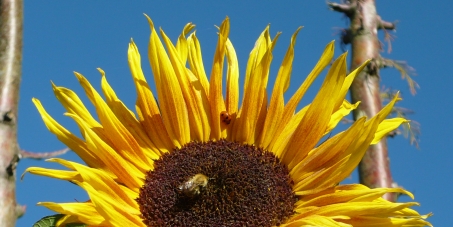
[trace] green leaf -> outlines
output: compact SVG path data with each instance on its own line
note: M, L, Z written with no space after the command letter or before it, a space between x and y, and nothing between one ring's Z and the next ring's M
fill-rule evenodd
M59 219L65 216L64 214L55 214L57 215L53 215L44 217L38 221L32 226L34 227L55 227ZM70 224L66 224L67 227L83 227L87 226L86 224L78 223L72 223Z

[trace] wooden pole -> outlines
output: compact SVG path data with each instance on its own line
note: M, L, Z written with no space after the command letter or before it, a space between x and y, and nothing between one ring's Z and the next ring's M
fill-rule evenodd
M379 63L381 46L377 36L378 29L382 27L381 20L377 12L374 0L351 0L344 4L329 3L330 8L343 13L350 18L350 27L343 38L343 42L351 43L352 49L350 71L355 69L368 59L372 59L368 66L358 75L350 87L351 99L353 103L360 101L361 103L355 111L353 115L355 120L364 116L369 119L378 113L382 108L382 101L380 97L380 88ZM360 182L365 185L372 188L381 187L385 187L390 188L394 186L389 164L388 152L386 138L383 138L378 144L370 146L363 158L359 166L359 172ZM384 194L384 198L390 201L396 201L396 194Z
M16 173L15 169L19 158L19 148L17 142L17 122L19 94L19 88L21 77L23 15L23 2L20 0L2 0L0 3L0 226L14 227L18 216L20 216L20 206L17 205L15 191L16 187L15 183Z

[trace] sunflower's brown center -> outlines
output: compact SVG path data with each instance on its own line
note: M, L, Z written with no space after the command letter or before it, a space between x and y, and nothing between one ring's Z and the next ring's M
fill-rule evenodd
M254 147L224 140L214 142L210 141L205 143L193 142L162 156L159 160L155 161L155 169L147 174L146 180L137 200L139 204L144 223L148 226L267 226L279 225L292 213L296 197L292 190L293 183L289 175L287 167L281 163L271 152Z

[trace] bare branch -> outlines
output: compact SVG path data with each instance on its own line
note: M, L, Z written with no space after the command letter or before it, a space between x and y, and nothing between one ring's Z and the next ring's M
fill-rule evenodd
M381 29L388 30L392 30L396 31L396 25L398 22L399 21L390 22L383 20L382 19L379 15L378 17L378 27L376 28Z
M49 152L39 153L31 152L23 150L20 150L20 154L22 159L27 158L39 160L44 159L50 158L65 154L66 153L70 150L69 148L65 148L60 150Z
M331 2L327 2L327 4L331 10L338 12L344 13L346 16L350 17L353 13L355 9L356 5L355 4L345 3L340 4L340 3Z

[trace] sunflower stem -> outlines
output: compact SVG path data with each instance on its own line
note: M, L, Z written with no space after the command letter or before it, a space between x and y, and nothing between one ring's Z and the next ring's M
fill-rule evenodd
M22 47L23 2L20 0L5 0L0 2L0 115L0 197L0 222L2 226L15 226L18 215L19 217L17 206L15 192L16 187L15 184L16 166L19 159L19 147L17 143L17 124L19 92L19 87L21 75Z
M352 71L368 59L372 59L367 68L360 73L355 79L350 88L352 102L362 101L359 107L355 110L353 115L355 120L365 116L369 119L378 113L382 108L382 101L380 95L380 86L379 67L375 60L380 58L380 53L381 47L377 35L378 27L385 27L380 17L377 13L374 0L351 0L348 3L354 11L345 13L349 18L351 22L350 24L352 53L350 70ZM359 174L360 182L365 185L372 188L381 187L392 188L393 182L389 164L388 151L386 139L384 138L377 144L369 147L359 166ZM396 201L396 195L393 193L384 195L384 198L390 201ZM336 7L331 9L341 12L341 10L336 10Z

